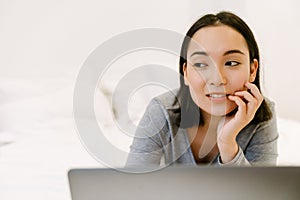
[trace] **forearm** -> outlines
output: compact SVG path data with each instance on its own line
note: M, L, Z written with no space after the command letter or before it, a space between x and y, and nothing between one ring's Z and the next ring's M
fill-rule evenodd
M251 161L250 163L244 154L243 151L239 145L238 147L238 151L235 157L230 161L226 163L223 163L221 159L221 156L219 156L218 160L218 164L221 166L251 166Z
M227 154L225 150L220 150L220 155L218 159L218 161L219 165L224 166L247 166L254 165L265 166L276 165L277 155L278 157L277 148L277 141L278 137L277 133L273 133L274 138L270 138L269 137L267 141L263 141L267 138L259 136L260 134L267 135L267 133L265 132L257 132L254 137L255 138L252 138L250 143L247 145L246 149L242 149L238 144L238 148L237 152L233 158L230 157L228 160L224 160L231 154Z
M226 141L226 143L218 141L218 146L220 154L221 162L224 164L229 162L233 160L236 156L239 150L239 147L236 141Z

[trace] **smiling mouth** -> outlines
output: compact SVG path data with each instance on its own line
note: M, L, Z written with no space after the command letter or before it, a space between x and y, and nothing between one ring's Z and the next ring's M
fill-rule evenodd
M205 96L212 98L224 98L230 95L228 94L208 94Z

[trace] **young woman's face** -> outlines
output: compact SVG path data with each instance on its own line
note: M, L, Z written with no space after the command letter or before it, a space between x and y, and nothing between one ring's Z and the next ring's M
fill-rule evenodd
M255 80L258 64L257 60L254 60L250 65L249 54L249 50L246 41L240 33L228 26L221 25L219 26L213 26L205 27L197 31L192 38L192 41L189 45L187 53L187 63L183 66L185 84L188 86L193 100L202 110L212 115L218 116L222 116L227 114L234 110L237 106L236 104L228 99L228 95L234 95L235 92L245 90L245 84L247 81L252 82Z

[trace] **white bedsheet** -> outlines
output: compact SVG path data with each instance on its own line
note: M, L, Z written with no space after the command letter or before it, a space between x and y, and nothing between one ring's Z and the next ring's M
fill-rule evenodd
M80 142L75 130L65 129L66 130L45 131L41 134L28 134L27 138L23 138L14 143L1 147L0 172L0 189L1 199L5 200L30 199L49 199L65 200L70 199L69 187L67 177L67 172L70 168L83 167L103 167L103 165L94 160L83 147ZM278 165L300 165L300 158L297 156L300 149L299 144L300 134L299 136L300 124L293 121L283 119L279 119L279 129L281 133L279 141L279 151L280 155L278 161ZM68 127L73 127L73 121L66 120L61 123Z

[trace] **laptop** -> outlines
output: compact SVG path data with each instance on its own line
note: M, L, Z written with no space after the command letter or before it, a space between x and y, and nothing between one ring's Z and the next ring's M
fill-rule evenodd
M168 200L197 200L201 199L244 200L253 200L257 199L262 200L300 200L300 167L200 167L196 166L192 167L183 166L177 167L175 165L152 172L144 173L127 173L119 170L106 168L88 169L71 169L68 174L69 181L72 200Z

